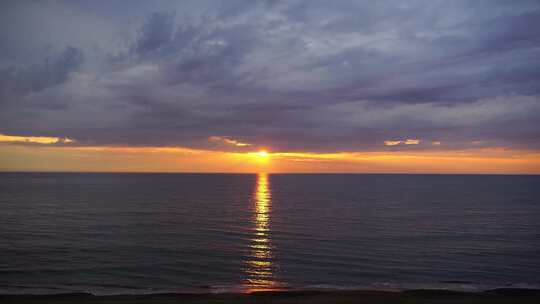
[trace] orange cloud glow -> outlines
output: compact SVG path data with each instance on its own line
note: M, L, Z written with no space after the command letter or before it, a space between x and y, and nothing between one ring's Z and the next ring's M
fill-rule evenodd
M384 144L388 146L392 146L401 144L401 141L384 141Z
M63 171L116 172L236 172L240 173L255 172L284 172L328 173L332 172L355 173L469 173L534 174L540 173L540 152L503 149L475 149L455 151L395 152L353 152L331 153L288 152L264 153L255 151L246 153L199 150L177 147L76 147L43 145L39 146L4 144L0 146L0 171Z
M61 142L62 143L71 143L75 141L73 139L67 138L52 137L32 136L28 137L24 136L15 136L0 134L0 142L8 142L13 143L17 142L24 143L28 143L49 144L53 144Z
M241 142L237 140L226 137L216 136L212 136L208 138L210 139L208 140L216 142L221 142L226 144L235 146L240 147L244 147L251 146L251 144L243 142Z
M404 140L392 140L384 141L384 144L387 146L394 146L403 144L408 145L416 145L420 144L421 140L417 139L408 139Z
M409 145L416 145L420 143L420 140L416 139L406 139L404 143L404 144Z

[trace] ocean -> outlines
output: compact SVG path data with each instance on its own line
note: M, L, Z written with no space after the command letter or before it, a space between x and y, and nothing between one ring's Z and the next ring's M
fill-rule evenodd
M467 175L301 174L120 174L94 173L0 173L0 294L41 294L87 292L98 295L185 292L192 293L246 291L276 289L368 289L399 290L413 288L441 288L476 291L500 287L540 287L540 176Z

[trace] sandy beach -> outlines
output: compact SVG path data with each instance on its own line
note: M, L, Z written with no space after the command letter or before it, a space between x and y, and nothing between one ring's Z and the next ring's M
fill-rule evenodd
M411 290L399 292L383 291L282 291L256 292L243 294L235 293L211 294L166 294L144 295L96 296L88 294L71 294L38 296L26 295L0 296L0 303L77 303L81 304L90 303L161 303L165 304L170 303L380 303L540 303L540 290L522 289L497 289L488 291L475 293L440 290Z

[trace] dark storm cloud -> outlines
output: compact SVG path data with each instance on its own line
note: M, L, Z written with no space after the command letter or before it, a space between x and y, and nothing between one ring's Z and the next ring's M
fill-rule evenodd
M66 49L55 57L45 59L42 63L29 65L24 67L7 67L0 70L0 88L3 94L16 93L24 94L26 93L40 91L49 87L61 84L67 80L68 74L79 68L83 61L83 54L79 49L69 46L65 48Z
M343 151L347 150L457 148L482 145L538 149L540 105L540 4L536 1L331 1L168 1L158 2L134 1L122 3L98 2L90 7L84 2L57 2L46 4L12 2L3 4L2 23L8 30L0 35L0 134L66 136L77 140L78 144L131 145L173 145L223 149L207 139L213 135L254 144L246 149L262 145L277 150ZM384 140L420 139L420 145L384 146ZM41 57L28 49L47 49ZM432 141L442 141L442 146L432 146Z

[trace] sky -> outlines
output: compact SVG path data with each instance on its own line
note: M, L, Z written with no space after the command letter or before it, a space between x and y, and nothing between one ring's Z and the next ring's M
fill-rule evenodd
M540 174L540 1L436 1L363 1L353 0L318 1L221 1L0 1L0 171L246 172L473 173Z

